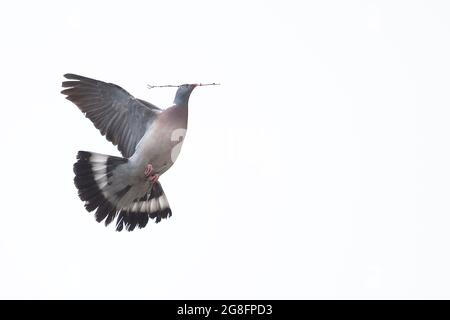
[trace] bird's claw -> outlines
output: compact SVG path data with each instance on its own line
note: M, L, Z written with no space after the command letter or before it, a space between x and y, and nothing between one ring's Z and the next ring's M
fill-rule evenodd
M158 181L159 177L159 176L158 174L154 174L156 175L152 175L150 178L150 180L152 183L156 183Z
M151 174L153 170L153 166L151 164L147 164L147 167L146 165L144 173L146 177L152 176L151 175Z
M157 182L159 178L159 175L157 174L152 174L153 170L153 166L150 164L148 164L145 169L144 173L147 178L153 183Z

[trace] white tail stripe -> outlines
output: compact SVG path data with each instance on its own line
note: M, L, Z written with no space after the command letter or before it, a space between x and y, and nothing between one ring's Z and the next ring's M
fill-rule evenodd
M102 164L96 163L90 163L91 165L91 170L94 171L99 171L106 170L106 166L103 162Z
M94 172L101 171L105 171L106 173L106 165L104 163L100 164L91 163L91 170L96 171Z
M137 201L125 208L132 212L142 212L153 213L164 209L169 208L169 204L165 195L164 194L160 196L161 197L150 199L152 200L144 201Z
M105 168L105 172L98 172L100 173L95 172L94 174L94 178L98 185L99 184L105 182L107 183L106 174L106 170ZM103 188L99 186L100 190L101 189Z
M108 183L105 179L104 181L98 182L97 185L100 190L101 190L104 195L107 194L103 192L103 190L107 185Z
M150 208L148 201L141 201L143 202L139 202L142 204L141 209L142 212L144 212L148 213Z
M92 163L101 163L106 164L107 160L109 156L100 154L96 154L94 153L90 155L89 161Z
M159 203L161 209L165 209L169 207L169 204L167 199L164 193L157 199Z
M97 183L99 184L101 182L109 180L107 178L107 174L94 174L94 178Z
M98 182L99 182L106 176L107 172L107 168L105 164L105 159L104 162L100 164L101 163L91 163L91 169L93 173L95 181ZM91 158L93 157L92 155Z
M94 177L94 179L97 183L98 187L101 191L101 192L106 199L109 199L109 194L105 189L105 188L108 184L107 177L107 168L106 164L108 157L108 156L97 154L91 154L89 161L91 165L91 169Z
M159 203L157 199L154 198L150 200L150 212L152 213L156 212L160 210Z
M139 211L138 209L140 206L140 202L135 202L132 207L130 211L134 212L138 212Z

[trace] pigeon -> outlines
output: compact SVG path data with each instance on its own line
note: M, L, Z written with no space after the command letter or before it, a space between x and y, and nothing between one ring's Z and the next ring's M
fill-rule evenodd
M90 212L95 211L95 218L98 223L104 221L106 226L115 220L117 231L133 231L136 227L143 228L148 224L149 218L157 223L173 215L168 200L159 181L159 177L173 165L179 154L187 128L188 114L188 103L191 93L198 84L186 84L179 86L172 106L163 110L148 102L134 97L120 86L74 74L64 74L67 81L63 81L61 93L78 107L81 111L108 140L118 147L122 157L108 155L80 150L73 168L75 175L74 182L81 200L85 202L85 208Z

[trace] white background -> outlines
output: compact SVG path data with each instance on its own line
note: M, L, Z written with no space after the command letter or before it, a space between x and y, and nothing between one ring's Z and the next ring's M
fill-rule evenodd
M0 5L1 166L0 259L0 298L135 298L139 299L294 298L450 298L450 215L450 8L449 1L76 1L2 1ZM130 233L118 233L95 222L93 215L86 212L73 184L72 166L78 149L118 155L116 148L106 141L76 107L60 94L63 73L75 73L118 84L134 95L166 108L172 102L175 89L146 89L146 84L220 82L222 86L195 88L190 100L189 130L177 164L160 179L173 209L173 218Z

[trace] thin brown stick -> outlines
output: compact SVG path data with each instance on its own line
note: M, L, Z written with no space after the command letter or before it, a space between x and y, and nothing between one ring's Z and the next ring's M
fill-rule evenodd
M205 84L199 83L201 84L197 84L197 86L206 86L217 85L221 85L218 83L209 83Z
M173 87L179 87L182 85L147 85L148 90L149 89L156 88ZM209 83L205 84L199 83L201 84L197 84L197 86L206 86L217 85L221 85L218 83Z

